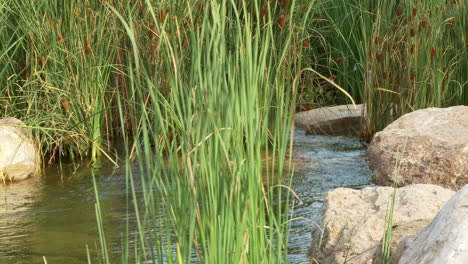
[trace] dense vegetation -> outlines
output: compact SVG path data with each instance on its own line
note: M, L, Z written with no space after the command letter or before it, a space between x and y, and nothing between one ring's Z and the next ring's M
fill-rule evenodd
M144 192L141 198L134 191L131 173L128 169L129 203L138 219L138 232L128 231L124 238L122 260L188 262L193 259L208 263L274 263L287 261L288 199L287 186L283 185L283 172L289 170L284 154L289 150L292 116L295 111L330 104L350 103L349 97L333 85L338 84L358 102L367 103L370 133L376 132L402 114L421 108L468 104L467 86L468 64L468 9L465 1L399 1L367 0L291 1L195 0L77 1L9 0L0 5L0 63L0 115L20 118L30 125L41 147L46 162L53 162L60 158L96 158L103 154L110 157L114 143L123 142L129 167L133 157L143 172ZM103 234L101 261L115 263L107 251ZM167 230L167 236L160 238L155 229ZM163 210L168 217L164 221L156 215Z

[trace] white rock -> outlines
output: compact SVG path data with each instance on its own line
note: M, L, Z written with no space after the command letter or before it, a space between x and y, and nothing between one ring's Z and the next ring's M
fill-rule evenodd
M312 231L312 246L310 251L313 257L320 263L360 263L372 263L379 250L386 225L386 214L394 192L394 188L388 187L369 187L361 190L356 190L344 188L339 188L327 193L321 212L322 216L321 221ZM400 233L414 234L420 231L437 213L443 205L455 193L451 190L445 189L439 186L420 184L397 189L393 220L394 231Z
M30 132L24 127L26 125L21 121L15 118L5 118L0 120L0 178L4 180L13 181L22 180L34 174L38 169L39 158Z
M332 135L359 135L366 131L365 126L366 125L365 118L365 108L362 104L354 106L352 104L348 105L343 105L319 108L303 112L295 113L295 125L298 129L307 130L307 134Z
M389 125L382 131L376 134L369 145L368 152L369 166L375 175L376 183L380 185L391 185L395 182L399 186L419 183L434 184L456 190L468 183L468 106L456 106L447 108L431 108L420 110L404 115ZM399 161L399 174L394 174L395 167Z
M428 263L439 264L455 264L468 263L468 185L465 185L462 189L455 194L443 207L439 213L425 229L415 236L411 236L402 241L395 253L397 259L400 254L401 256L398 263L403 264L411 264L415 263L422 264ZM395 258L393 263L397 263Z

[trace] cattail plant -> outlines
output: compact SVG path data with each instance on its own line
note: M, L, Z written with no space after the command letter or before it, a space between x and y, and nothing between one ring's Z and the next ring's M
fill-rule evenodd
M346 57L340 57L336 59L335 60L336 63L340 63L346 60Z
M284 28L287 18L287 16L285 15L281 15L279 18L279 20L278 24L280 28Z
M375 60L369 55L367 61L367 71L372 75L366 79L365 90L365 100L370 120L369 131L371 135L384 127L402 114L422 108L435 106L440 107L466 103L468 97L464 97L464 91L467 85L466 78L466 53L459 43L463 43L466 36L464 29L466 25L467 3L458 2L454 7L447 7L448 3L433 1L406 1L397 5L392 1L383 1L378 1L380 8L375 21L372 40L383 34L387 36L381 44L374 41L371 48L385 45L386 60L377 52ZM412 10L406 20L401 17L405 10ZM380 84L379 79L385 79L386 81ZM397 10L395 12L385 10Z
M403 10L403 6L400 4L399 4L396 9L396 13L397 15L401 15Z

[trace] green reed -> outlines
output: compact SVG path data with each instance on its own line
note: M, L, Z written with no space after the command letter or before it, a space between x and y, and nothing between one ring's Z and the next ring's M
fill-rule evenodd
M134 205L144 215L139 221L139 248L135 256L138 260L163 259L168 262L185 263L195 260L204 263L280 263L287 260L288 197L277 184L282 183L282 172L274 173L273 169L278 167L282 170L294 108L294 77L300 70L291 42L295 30L285 30L293 25L293 20L284 21L283 17L292 17L292 9L268 5L266 13L261 17L262 6L243 2L213 1L203 6L186 2L187 15L180 17L178 10L168 9L163 20L157 9L152 9L148 2L146 7L151 16L157 41L153 56L158 58L161 63L153 66L145 57L134 56L129 71L133 71L135 77L129 79L141 97L140 137L142 141L135 147L140 166L149 174L142 180L147 187L141 197L132 194L134 200L145 200L145 206ZM127 23L127 33L132 43L133 54L141 54L137 30ZM167 221L157 221L155 214L158 203L166 208ZM162 229L168 233L164 238L154 233L147 236L145 230ZM262 153L271 153L274 157L271 161L262 161ZM114 10L124 24L132 19ZM264 178L270 179L272 185L264 185ZM170 14L176 14L174 19L169 21ZM274 203L275 196L280 203Z
M376 1L368 0L337 0L335 1L325 1L321 3L318 9L323 15L322 21L321 31L324 36L326 43L325 45L328 49L322 63L328 68L334 78L332 78L358 102L361 102L363 98L364 74L366 67L367 52L369 48L369 40L371 36L377 7ZM349 100L341 93L332 97L332 103L349 103Z
M65 3L50 1L22 0L10 0L1 5L0 10L3 25L0 31L2 42L0 60L4 66L0 74L0 109L3 116L14 116L23 120L30 126L48 128L34 130L44 153L51 161L60 156L82 157L89 155L95 157L104 150L102 142L108 140L114 132L112 129L115 94L119 91L113 80L117 70L116 63L117 50L114 46L122 37L115 26L116 18L102 15L102 4L97 1L69 1Z
M287 182L289 163L285 162L285 152L289 150L292 115L295 109L295 92L302 65L300 60L302 51L294 39L304 38L306 17L296 21L295 3L262 5L245 1L220 1L202 2L180 1L176 4L161 3L155 7L149 0L140 5L130 5L123 9L108 5L108 15L116 17L126 35L123 78L129 88L126 92L132 95L132 104L128 106L120 92L117 107L122 125L127 157L135 157L141 176L138 180L143 192L136 192L137 185L131 170L127 170L128 200L136 219L135 234L124 234L122 262L188 263L194 261L205 263L287 263L287 250L289 210L289 194L282 181ZM136 129L127 134L126 107L133 107L132 124L136 124ZM102 262L109 263L108 254L103 254Z
M366 70L365 95L370 123L369 129L371 133L381 130L389 123L403 114L419 109L430 107L444 107L460 104L467 104L468 59L466 50L467 30L468 25L466 20L468 9L465 1L380 1L368 49Z
M352 1L333 1L321 3L320 8L325 15L322 30L324 37L329 45L328 62L323 62L333 71L337 83L352 95L357 100L367 104L369 123L369 135L381 130L388 124L403 114L422 108L433 107L444 107L460 104L467 104L467 70L468 64L466 48L467 30L467 7L465 1L416 1L412 0L400 1L376 1L354 0ZM347 102L337 97L335 102Z

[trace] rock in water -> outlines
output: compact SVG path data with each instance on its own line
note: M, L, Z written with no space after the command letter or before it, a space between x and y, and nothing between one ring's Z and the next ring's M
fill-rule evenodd
M312 256L318 263L337 264L345 263L350 264L373 263L379 263L381 243L386 226L386 216L395 188L387 187L368 187L361 190L356 190L345 188L339 188L327 193L321 211L321 221L312 229L312 246L310 251ZM392 245L396 246L403 235L415 234L425 227L433 218L454 193L454 191L433 185L420 184L397 188L393 219L393 241Z
M468 263L468 185L465 185L462 189L455 194L443 207L439 213L427 227L417 235L409 236L402 240L398 246L392 257L392 263L406 264L421 263L419 264L432 263L455 264Z
M295 115L295 124L298 129L307 130L307 134L322 135L338 135L357 136L362 135L367 131L365 128L366 123L365 118L365 106L361 105L343 105L319 108L308 111L297 113Z
M39 158L37 152L31 133L24 126L26 125L21 121L15 118L5 118L0 120L0 175L3 180L14 181L25 179L34 174L38 169Z
M447 108L429 108L417 111L404 115L386 127L383 131L376 133L370 144L368 151L369 166L374 172L376 183L380 185L391 185L395 182L399 186L421 183L434 184L456 190L468 183L468 106L456 106ZM393 174L397 163L399 163L399 173Z

